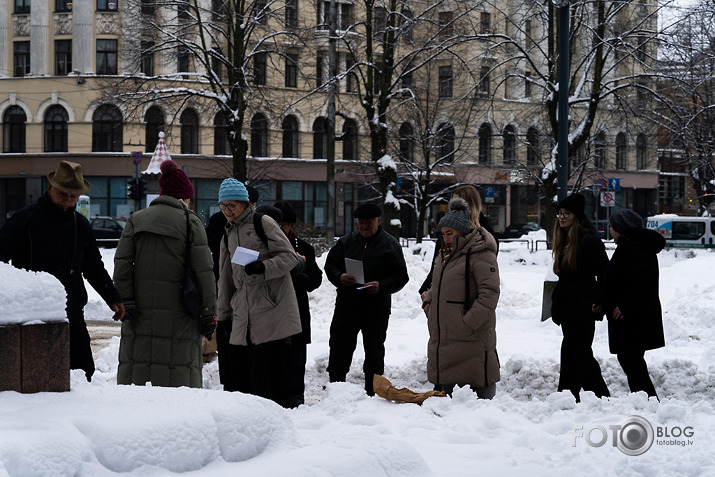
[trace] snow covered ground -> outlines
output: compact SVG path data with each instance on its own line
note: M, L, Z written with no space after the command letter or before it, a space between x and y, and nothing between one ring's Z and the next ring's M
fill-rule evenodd
M700 250L665 251L660 254L661 290L667 347L645 354L661 402L641 394L629 394L625 377L614 356L608 353L606 322L598 323L594 349L613 397L601 400L583 391L580 405L567 393L556 393L561 330L550 321L540 323L542 283L552 264L548 250L530 253L524 243L502 244L500 255L501 296L497 314L497 329L502 378L494 401L481 401L468 389L458 389L452 398L430 398L422 405L395 403L363 394L362 353L359 344L347 383L329 384L326 372L329 332L335 293L327 279L311 296L314 341L309 347L305 405L289 411L259 397L221 392L215 360L205 365L204 390L116 386L118 338L100 352L95 379L87 384L81 371L73 371L70 392L23 395L13 392L0 392L0 476L101 476L121 473L138 476L167 475L178 472L193 475L319 476L586 475L698 476L715 475L715 382L714 376L715 252ZM423 392L432 388L426 378L427 330L417 291L429 268L433 247L431 243L404 249L411 280L393 299L393 309L387 341L386 376L396 386ZM111 320L111 312L92 291L86 319ZM648 449L637 441L651 429L654 443ZM113 250L102 250L109 272L113 267ZM8 286L5 276L0 277L0 290Z

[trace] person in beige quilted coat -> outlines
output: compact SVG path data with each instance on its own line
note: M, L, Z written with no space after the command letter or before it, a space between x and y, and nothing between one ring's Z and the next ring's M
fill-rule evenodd
M471 228L469 209L465 201L459 198L450 200L450 211L438 222L444 246L435 259L433 280L423 302L423 307L428 318L429 337L428 348L428 380L435 385L435 389L451 394L454 386L470 386L479 398L492 399L496 392L496 382L500 381L499 362L496 346L496 309L500 292L500 280L496 254L497 246L494 237L482 227Z
M226 361L228 365L229 382L235 383L234 391L253 394L272 400L285 407L289 407L289 390L286 377L291 338L302 331L298 305L290 272L298 263L298 258L292 246L276 221L268 215L255 216L261 225L257 227L254 219L255 209L249 202L248 192L243 184L235 179L230 178L223 181L219 190L219 204L227 219L226 234L221 243L217 306L217 317L220 332L229 333ZM233 258L238 247L259 253L255 260L241 265L241 259L234 263ZM261 237L260 228L265 236L265 241Z

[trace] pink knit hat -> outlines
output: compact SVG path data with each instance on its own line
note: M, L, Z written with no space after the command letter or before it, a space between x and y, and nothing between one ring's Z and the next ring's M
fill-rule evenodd
M194 189L186 174L183 170L178 168L177 164L171 160L166 160L161 163L160 169L162 174L159 178L160 195L166 195L181 199L191 199L194 195Z

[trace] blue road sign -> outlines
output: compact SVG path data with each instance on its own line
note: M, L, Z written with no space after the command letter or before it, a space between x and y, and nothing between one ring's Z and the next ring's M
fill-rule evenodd
M620 178L609 178L609 190L617 191L620 190Z
M484 193L485 197L489 197L491 198L495 197L495 187L493 186L485 186L484 189Z
M132 152L133 158L134 165L135 164L140 164L142 160L142 151Z

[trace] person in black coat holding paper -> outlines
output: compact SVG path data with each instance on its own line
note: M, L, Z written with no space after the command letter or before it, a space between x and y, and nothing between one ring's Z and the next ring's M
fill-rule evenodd
M337 287L336 303L330 330L330 352L328 368L330 382L345 381L356 345L358 332L362 332L365 357L363 369L365 374L365 389L368 395L373 396L373 375L384 373L385 342L391 306L391 294L398 292L410 280L400 244L381 227L381 210L375 204L362 204L353 212L357 220L358 230L341 238L329 252L325 264L326 277ZM346 273L345 258L362 261L365 284L357 283L354 277Z
M606 279L606 292L605 309L608 320L610 352L617 355L618 360L626 374L631 392L645 391L650 396L657 397L655 388L650 378L644 355L646 350L657 349L665 346L661 304L659 298L659 268L657 254L665 247L665 239L658 232L643 228L643 219L634 211L627 209L621 209L613 215L610 222L610 232L618 246L609 263Z

